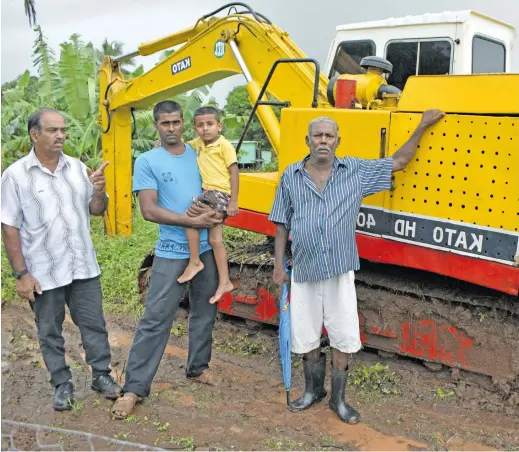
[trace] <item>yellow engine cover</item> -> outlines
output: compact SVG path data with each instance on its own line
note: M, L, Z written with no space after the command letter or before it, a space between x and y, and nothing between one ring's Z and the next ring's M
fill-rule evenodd
M423 137L416 155L404 171L395 173L393 190L385 200L384 211L391 216L392 230L387 233L393 239L503 263L511 264L515 261L518 247L519 209L519 118L507 116L499 117L491 116L453 115L447 116ZM422 114L392 113L391 117L389 156L398 150L408 139L420 121Z
M493 228L517 232L519 219L519 118L463 115L448 115L439 125L425 135L420 144L416 156L404 171L395 174L394 188L388 207L393 210L431 216ZM393 154L409 137L421 119L421 114L392 113L389 156Z
M364 198L357 224L357 232L514 266L518 251L519 231L519 118L512 116L495 116L447 114L444 119L428 130L422 139L415 157L405 170L394 174L393 189ZM337 121L342 142L336 151L339 157L346 155L371 159L393 155L409 138L421 120L422 113L413 113L340 109L303 109L287 108L281 112L281 153L279 157L279 175L289 165L304 158L309 152L305 142L309 122L314 118L325 115ZM274 172L270 175L243 174L241 178L240 207L257 212L269 213L273 200L278 177Z

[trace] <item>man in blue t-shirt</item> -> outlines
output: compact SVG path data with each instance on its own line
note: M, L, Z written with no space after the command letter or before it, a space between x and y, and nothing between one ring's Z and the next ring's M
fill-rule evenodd
M217 304L210 304L209 300L214 294L218 285L218 276L213 254L208 242L207 229L221 222L213 217L214 213L210 211L194 217L184 214L192 202L193 197L202 193L201 181L194 149L182 142L183 120L182 110L178 102L164 101L156 104L153 111L155 123L162 145L139 156L134 165L133 191L138 193L139 205L144 218L159 225L159 238L156 244L149 291L146 300L145 312L139 323L129 357L122 397L117 400L112 409L113 416L121 420L132 414L138 400L149 395L152 382L167 344L174 317L186 285L176 282L189 263L189 250L185 231L186 227L202 229L200 236L200 256L205 268L190 281L189 349L186 371L187 378L207 384L214 384L218 381L209 369L212 347L212 334L217 308Z

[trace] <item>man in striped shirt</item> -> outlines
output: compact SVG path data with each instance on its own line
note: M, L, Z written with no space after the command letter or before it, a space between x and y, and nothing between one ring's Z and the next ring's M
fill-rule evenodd
M320 117L310 122L306 141L311 153L303 160L291 165L283 173L280 179L273 207L269 219L276 224L274 281L280 285L289 280L283 265L286 244L290 232L293 261L291 291L291 341L293 353L304 354L305 393L291 404L292 410L304 410L327 395L324 387L326 356L320 352L320 339L323 322L327 330L332 350L332 392L329 405L342 421L353 424L359 422L360 414L344 401L348 366L348 353L356 353L361 346L353 272L360 268L355 238L356 220L363 198L377 192L390 189L392 173L404 169L416 153L417 146L425 130L445 115L436 109L424 112L421 122L411 137L392 157L370 160L349 157L339 158L334 155L340 141L337 122L327 117Z
M87 363L92 367L93 378L91 387L109 399L117 399L121 390L110 375L111 355L102 307L102 295L99 277L100 271L90 234L90 215L103 215L107 202L105 190L104 164L93 173L79 160L65 155L63 151L66 135L65 119L58 111L43 107L29 118L28 131L33 147L29 154L14 163L3 172L1 180L1 211L2 235L9 260L13 269L19 296L28 300L35 316L41 353L51 377L51 384L55 387L53 405L57 411L71 410L74 398L71 372L65 361L64 342L62 327L65 316L65 304L68 305L72 319L80 330Z

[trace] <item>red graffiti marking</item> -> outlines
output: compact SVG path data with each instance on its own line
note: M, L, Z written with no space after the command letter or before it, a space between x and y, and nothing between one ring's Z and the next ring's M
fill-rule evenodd
M459 364L466 366L468 365L466 354L467 349L472 346L473 340L463 332L450 325L439 325L432 320L422 320L415 323L402 323L402 336L400 346L400 353L409 354L422 358L426 358L451 365Z

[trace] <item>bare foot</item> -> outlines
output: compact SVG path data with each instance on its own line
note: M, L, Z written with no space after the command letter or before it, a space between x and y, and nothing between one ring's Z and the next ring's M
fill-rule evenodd
M234 290L234 286L230 280L228 280L228 281L219 285L214 296L208 301L212 304L213 304L219 301L220 299L225 293L230 292Z
M188 380L189 379L196 382L206 384L212 386L218 386L221 382L220 378L213 373L213 372L208 369L206 369L202 374L196 377L188 377Z
M142 400L142 398L133 393L127 393L118 399L113 406L111 411L113 418L120 420L125 419L133 413L136 404Z
M196 262L192 262L190 261L183 274L179 277L177 281L180 283L183 283L189 281L198 273L203 270L204 266L202 262L200 261Z

